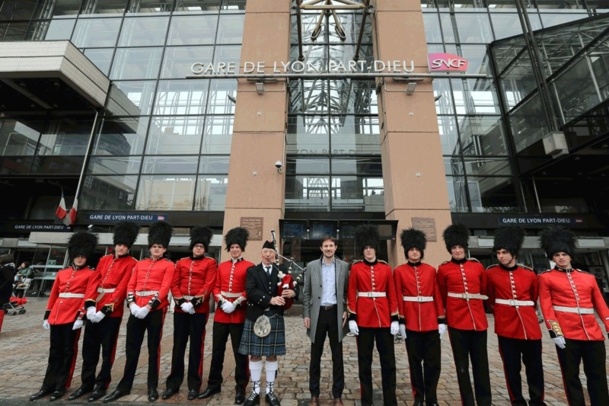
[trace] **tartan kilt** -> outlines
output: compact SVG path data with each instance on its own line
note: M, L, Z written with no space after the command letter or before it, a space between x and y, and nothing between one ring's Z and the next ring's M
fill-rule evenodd
M258 337L253 331L254 321L247 319L246 318L242 335L238 352L245 355L260 356L273 356L286 354L285 339L285 329L284 316L276 314L269 317L271 326L271 332L265 337Z

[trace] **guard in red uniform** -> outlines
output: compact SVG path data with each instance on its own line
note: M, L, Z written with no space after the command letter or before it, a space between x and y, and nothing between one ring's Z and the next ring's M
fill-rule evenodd
M384 406L397 405L396 392L396 369L394 345L394 337L399 331L398 305L391 267L384 261L377 259L376 255L379 245L379 237L377 228L371 225L360 225L356 230L355 236L356 244L359 253L363 254L364 259L356 261L352 264L349 278L347 307L349 314L349 329L351 334L356 336L358 351L358 362L361 396L361 402L363 406L373 405L372 369L373 349L375 342L379 355L381 367L383 400Z
M139 261L134 268L127 287L127 301L131 314L128 318L126 340L126 359L123 376L116 389L109 395L104 398L104 403L114 401L131 392L144 337L148 333L148 375L147 379L148 393L148 400L154 403L158 398L158 383L159 375L162 331L166 312L169 304L168 296L174 275L175 265L165 255L171 238L172 226L163 221L157 221L150 226L148 237L150 257Z
M462 405L472 406L476 403L480 406L490 406L492 401L487 349L487 335L488 323L484 307L484 300L486 300L487 277L485 269L476 259L465 257L468 246L469 231L463 224L455 224L447 227L443 233L446 248L451 254L451 260L443 263L438 267L437 278L444 305L449 334L456 370ZM475 398L472 389L469 371L469 362L471 358L475 390Z
M544 406L544 377L542 359L542 337L537 314L535 310L539 292L537 276L532 269L516 263L518 252L524 240L524 231L518 227L511 226L498 229L494 239L494 248L499 264L487 267L488 291L488 301L495 318L495 331L497 335L500 354L502 358L507 387L512 405L528 406L522 393L521 370L521 363L525 364L530 401L529 406Z
M401 242L407 259L406 263L395 268L393 274L399 306L400 330L400 335L406 339L406 347L408 356L411 384L414 400L414 406L430 406L438 404L436 391L441 371L441 346L440 339L447 329L443 305L436 278L436 268L422 262L427 241L426 236L422 231L411 228L402 231Z
M583 360L591 406L600 406L609 405L609 397L606 370L606 351L604 341L604 334L595 317L595 310L605 327L605 331L609 331L609 311L593 274L572 268L571 263L575 249L575 236L571 231L561 227L544 229L540 236L541 247L556 264L553 269L543 272L539 276L539 289L540 305L548 330L556 345L567 399L570 406L585 406L582 384L579 377L580 364Z
M213 292L217 305L214 317L213 331L212 356L207 388L199 395L199 399L204 399L220 392L223 379L222 374L227 340L230 336L235 363L235 375L236 387L235 404L244 404L246 389L249 379L248 361L247 356L238 352L244 325L247 304L246 299L246 277L248 268L255 266L252 262L243 259L243 255L249 236L248 230L239 226L228 231L224 238L227 250L230 255L230 259L220 263Z
M97 244L97 239L95 235L84 232L72 234L68 244L68 252L71 264L68 268L63 269L57 273L49 298L44 316L43 328L50 331L50 344L48 364L41 390L30 396L31 402L51 394L50 401L54 401L65 395L66 391L70 386L76 360L78 341L80 334L80 329L83 325L84 307L87 292L91 291L91 286L97 286L100 275L87 265L87 261L92 255Z
M193 227L190 232L190 247L192 254L177 261L171 291L175 303L173 344L171 368L171 372L166 381L166 388L162 395L162 399L168 399L177 393L183 381L185 369L184 360L187 343L190 339L187 380L188 390L188 399L193 400L198 396L202 381L203 360L205 333L205 328L209 311L209 303L217 273L217 264L214 258L206 256L213 233L208 227Z
M81 376L81 386L69 396L68 400L77 399L92 391L88 401L92 402L104 396L111 381L111 370L113 365L120 326L122 321L127 287L131 274L137 260L129 254L129 250L135 241L139 231L139 226L134 223L125 221L116 224L113 235L114 253L101 257L96 269L99 273L99 284L92 287L92 291L87 293L87 299L85 303L88 321L85 328L82 349L83 362ZM96 378L95 374L100 356L101 349L102 365Z

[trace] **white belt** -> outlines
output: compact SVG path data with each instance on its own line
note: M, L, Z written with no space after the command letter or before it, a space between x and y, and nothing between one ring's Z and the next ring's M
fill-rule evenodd
M433 302L433 297L431 296L403 296L403 301L408 302Z
M141 297L154 295L159 293L157 292L159 291L136 291L135 293L136 295Z
M501 304L515 307L518 306L533 306L536 304L532 301L528 300L524 300L504 299L496 298L494 303Z
M359 292L358 291L357 296L360 297L376 298L379 297L386 297L386 292Z
M241 297L241 293L234 293L221 291L221 295L228 298L236 298Z
M466 300L475 299L485 300L489 298L485 295L484 295L477 293L470 293L464 292L466 293L460 293L448 292L447 296L449 297L458 298Z
M115 292L116 288L109 288L107 289L99 287L97 290L98 293L111 293Z
M553 306L554 310L561 312L573 313L578 314L594 314L594 309L592 308L571 307L561 306Z
M59 296L61 298L83 298L86 296L83 294L66 292L62 292L64 293L59 293L58 297Z

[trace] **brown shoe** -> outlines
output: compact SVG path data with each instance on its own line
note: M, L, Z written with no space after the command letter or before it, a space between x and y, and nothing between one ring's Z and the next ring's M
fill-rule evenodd
M335 406L340 405L344 405L342 399L340 398L335 398L333 401L333 405Z
M320 405L319 401L319 397L316 396L312 396L309 402L309 406L318 406Z

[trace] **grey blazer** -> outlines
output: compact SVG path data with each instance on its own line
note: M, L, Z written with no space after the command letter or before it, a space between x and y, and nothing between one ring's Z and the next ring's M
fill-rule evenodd
M303 290L303 317L310 317L311 321L311 328L307 330L307 334L312 342L314 343L321 304L322 288L321 263L322 258L309 262L306 267ZM345 262L335 257L336 276L337 314L337 321L339 333L339 341L342 341L344 334L342 315L346 308L346 304L349 273L349 265Z

